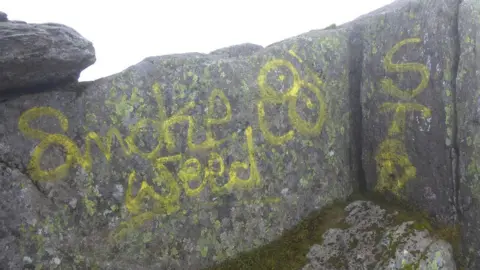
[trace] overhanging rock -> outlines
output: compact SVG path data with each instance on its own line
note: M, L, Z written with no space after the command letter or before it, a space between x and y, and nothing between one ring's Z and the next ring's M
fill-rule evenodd
M64 25L51 23L37 24L32 24L16 21L8 21L6 13L0 13L0 97L19 93L34 87L43 86L48 88L61 83L65 84L77 81L81 71L94 63L96 59L93 44L73 29Z
M105 269L199 269L220 260L271 241L311 212L336 199L345 199L355 187L350 168L350 121L348 57L348 32L345 28L328 31L314 31L276 44L243 57L225 58L220 55L188 54L149 58L121 73L94 82L82 93L52 92L20 97L0 105L1 130L0 159L11 168L18 168L36 183L39 190L54 203L48 216L33 212L21 224L16 220L6 220L6 227L19 231L19 241L8 248L19 250L18 255L3 259L1 266L20 266L26 262L48 268L60 264L90 268L96 266ZM10 192L22 192L22 186L13 186ZM8 206L8 212L29 208Z

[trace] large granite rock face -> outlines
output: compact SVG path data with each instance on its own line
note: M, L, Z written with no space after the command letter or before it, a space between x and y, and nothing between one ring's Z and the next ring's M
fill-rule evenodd
M307 255L309 262L302 270L325 270L334 269L338 270L357 269L389 270L416 269L428 270L432 269L443 270L453 270L458 269L453 259L453 253L451 245L443 240L431 235L428 231L415 221L403 222L397 225L396 218L397 212L390 212L369 201L355 201L345 208L347 215L344 222L349 226L345 229L333 228L323 234L323 242L312 247Z
M253 52L225 59L225 53L206 55L197 53L148 58L123 72L91 83L84 91L75 93L59 91L18 97L0 105L0 158L3 170L2 185L7 186L3 210L5 216L21 216L3 219L0 228L5 240L0 247L9 251L0 262L0 267L19 268L26 265L67 268L136 269L199 269L272 240L311 212L337 199L342 200L351 193L355 185L350 169L351 122L349 105L348 32L345 28L329 31L313 31Z
M0 80L0 210L0 268L19 269L23 267L127 269L199 269L270 241L311 212L337 199L343 200L356 188L379 191L408 201L433 215L439 222L462 225L463 243L468 269L480 268L479 153L479 58L476 52L480 34L480 3L472 0L399 0L345 25L308 33L264 47L252 44L242 44L204 54L195 53L148 58L121 73L89 83L59 87L59 82L76 80L80 71L95 61L91 43L69 28L54 24L35 25L9 21L0 12ZM30 87L34 90L45 90L45 84L54 84L51 91L16 97L4 102L2 95L12 89ZM404 224L390 231L404 231L410 225ZM340 231L333 231L328 235L338 237ZM420 235L422 244L430 236ZM442 242L438 249L448 250Z
M460 50L459 55L460 59L457 80L457 88L456 103L458 119L458 139L459 161L457 172L457 182L459 186L459 192L458 197L459 207L462 212L463 222L464 253L468 256L468 262L471 269L480 269L480 263L480 170L480 67L480 55L478 52L480 49L480 2L471 0L464 0L460 7L459 20L459 42Z
M363 56L361 91L361 103L363 116L362 149L363 166L368 189L385 192L409 201L427 211L443 222L454 222L456 217L452 199L455 188L452 169L452 160L454 133L454 118L453 91L456 34L456 14L459 4L457 0L412 0L396 2L360 18L352 24L361 32Z
M5 12L3 17L0 12L0 97L6 91L18 92L22 89L42 85L52 86L59 83L65 83L77 81L81 71L91 65L95 62L95 51L91 42L86 39L73 29L64 25L51 23L39 24L29 24L21 22L8 21Z

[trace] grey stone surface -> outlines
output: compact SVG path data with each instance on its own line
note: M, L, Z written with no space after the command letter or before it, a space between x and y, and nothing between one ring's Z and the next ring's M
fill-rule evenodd
M1 11L0 12L0 22L4 22L8 21L8 17L7 14Z
M201 269L226 258L269 242L313 211L337 199L342 200L351 193L355 185L349 166L350 124L348 69L348 33L346 29L331 31L314 31L278 43L248 56L230 58L220 55L207 55L196 53L148 58L123 72L91 83L81 93L58 91L22 96L0 104L0 160L10 168L14 168L31 179L42 195L56 207L51 214L42 215L22 233L15 237L23 242L18 249L8 243L4 246L17 252L6 259L1 266L26 262L48 268L57 263L63 269L74 265L78 268L123 269ZM5 226L16 228L18 223L7 219ZM13 215L17 206L5 208L6 214ZM27 209L25 213L34 214L34 209Z
M480 48L480 1L465 0L461 5L459 17L459 42L460 50L459 55L460 59L457 80L457 93L456 97L458 126L458 140L459 159L458 170L456 173L459 187L458 200L458 207L462 214L462 231L464 247L464 253L467 257L469 269L480 269L480 263L480 159L480 138L479 134L480 112L480 55L477 53Z
M40 85L54 85L62 82L74 82L78 80L80 72L95 62L95 51L91 42L86 39L73 29L65 25L49 23L41 24L32 24L1 20L0 18L0 66L2 67L0 71L0 98L5 91L21 91L23 89Z
M390 213L369 201L355 201L347 206L344 210L348 213L345 221L350 227L346 229L331 228L323 236L323 243L312 246L307 256L309 262L302 270L328 270L332 269L341 270L367 269L380 270L420 269L425 270L435 269L440 270L453 270L457 269L455 264L451 245L443 240L431 236L427 230L421 230L417 229L414 221L396 224L395 219L396 212Z
M363 58L361 87L362 125L362 157L368 189L380 191L404 199L434 215L440 222L453 223L456 219L453 203L454 185L451 154L453 153L454 127L453 89L455 56L456 28L456 12L460 3L456 0L411 0L398 1L364 16L354 23L363 36Z
M38 190L27 176L21 173L18 169L11 168L0 162L0 195L2 199L0 201L0 245L3 249L0 253L0 266L4 269L22 269L23 266L28 267L28 263L22 263L19 252L23 243L18 236L22 233L24 229L34 225L41 221L41 217L47 215L51 214L52 206L51 202L47 199ZM34 248L28 253L35 253ZM11 259L18 257L17 259Z

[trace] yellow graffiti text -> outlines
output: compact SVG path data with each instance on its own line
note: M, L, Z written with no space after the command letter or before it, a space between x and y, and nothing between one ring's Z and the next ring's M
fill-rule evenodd
M211 152L207 165L202 176L202 166L199 160L195 158L189 158L181 165L178 174L179 182L164 164L171 162L180 162L182 158L180 154L157 159L156 164L156 171L157 175L152 181L158 186L164 183L168 190L163 196L155 191L154 187L143 180L139 189L135 196L133 193L133 186L136 181L136 172L132 171L129 176L125 202L128 211L134 215L129 221L123 222L113 236L114 240L126 234L130 229L135 228L143 224L147 221L161 214L170 215L180 210L181 206L181 191L183 190L187 196L192 197L198 196L208 185L213 193L219 195L231 192L236 189L239 190L252 189L261 185L261 179L255 158L255 152L252 134L252 128L248 127L245 131L245 136L247 141L248 155L248 163L236 161L231 165L228 174L228 182L222 186L219 186L216 181L216 177L221 176L225 173L225 163L219 154L215 152ZM249 170L249 176L246 180L238 176L238 169ZM150 209L144 209L143 204L149 201L153 201L153 207ZM195 180L200 181L200 185L194 188L190 187L190 182ZM278 198L266 198L271 202L278 202ZM215 163L218 163L218 169L215 169Z
M396 193L402 188L404 187L405 183L416 177L416 168L412 165L406 152L405 144L402 141L393 139L387 139L380 144L377 156L376 155L377 169L379 175L377 184L375 188L380 191L389 190Z
M224 143L227 139L227 138L216 140L213 135L212 126L216 125L227 124L231 119L232 115L230 102L225 95L220 89L214 89L210 95L207 110L207 116L205 120L206 130L206 138L202 143L196 144L193 141L194 132L196 128L195 122L192 116L186 114L187 111L195 107L195 102L188 102L185 107L181 109L174 115L165 122L165 138L167 149L172 152L175 147L175 134L171 132L170 127L183 122L187 122L189 126L187 131L188 145L189 149L194 151L197 150L206 150L214 148ZM216 98L217 98L223 103L226 108L226 113L224 117L220 118L214 118L213 115L215 110L214 106Z
M216 176L220 176L224 174L225 170L225 165L223 160L219 154L215 152L211 153L203 175L202 174L202 166L199 160L195 158L190 158L181 165L178 175L179 181L172 174L165 165L165 163L172 162L179 162L183 159L181 154L171 156L158 158L155 167L157 175L153 181L158 186L164 183L167 187L169 192L162 196L155 191L153 186L149 185L144 179L140 188L135 197L133 194L133 185L135 181L135 171L131 172L129 177L127 191L125 200L127 208L132 214L140 214L142 203L147 199L151 199L154 201L153 212L156 214L163 213L170 214L179 210L179 205L181 190L182 188L187 196L198 196L203 189L208 185L214 193L222 194L231 192L235 189L251 189L257 187L261 182L261 178L256 164L252 133L252 128L248 127L245 131L248 151L248 163L236 161L231 164L228 175L229 179L225 185L219 186L216 182ZM238 176L238 169L250 170L250 175L247 179L243 179ZM190 182L200 180L200 185L195 188L190 188ZM218 163L220 168L216 171L214 163Z
M281 145L288 141L292 140L295 134L293 129L282 135L275 135L271 132L266 120L265 111L265 104L279 105L288 104L288 114L291 125L301 134L307 136L316 136L320 134L326 117L326 104L319 88L315 85L301 79L298 71L291 62L283 59L276 59L268 61L260 70L257 79L257 81L262 99L257 103L259 126L266 140L273 145ZM271 72L281 67L287 68L291 73L293 77L292 86L283 93L276 90L267 83L267 75ZM313 109L314 105L306 95L300 93L301 88L312 92L319 103L317 120L314 124L304 120L297 112L297 104L299 97L303 99L309 109ZM316 85L321 85L322 81L316 76ZM282 75L278 79L285 79Z
M401 73L410 72L419 72L422 78L418 86L414 89L406 90L402 90L396 86L390 78L384 79L381 82L383 90L387 92L391 96L404 100L409 100L413 98L422 92L428 85L430 74L428 67L423 64L417 63L410 63L394 64L392 61L394 54L403 46L407 44L414 43L420 43L422 39L416 38L409 38L401 41L394 46L386 55L384 59L384 67L387 72L397 72Z
M39 181L53 181L65 178L72 166L77 165L90 172L92 168L92 142L96 144L98 148L103 154L108 162L112 156L112 147L114 139L119 143L125 155L129 156L134 153L148 160L153 160L158 157L165 143L168 150L172 151L175 146L175 136L170 129L174 124L186 121L190 124L187 132L188 145L191 150L210 149L222 144L226 139L217 140L213 138L212 126L227 123L231 118L231 108L228 100L221 90L215 89L210 96L206 121L207 126L206 139L203 143L195 144L193 140L195 125L193 117L185 114L196 105L192 102L188 103L176 113L167 119L165 112L163 98L158 84L154 84L152 88L159 108L158 117L154 119L142 118L135 124L129 127L129 134L124 140L118 129L111 126L104 138L95 132L89 132L85 138L85 152L82 154L77 144L65 135L57 133L49 133L31 127L30 123L36 119L45 116L53 117L57 119L63 132L68 130L68 119L62 112L50 107L35 107L23 113L19 120L19 129L28 138L42 140L34 149L28 168L32 179ZM65 162L53 169L43 170L40 164L45 151L53 145L62 146L66 153ZM158 136L156 148L149 152L141 151L134 141L137 136L147 125L152 125L155 129ZM213 117L215 98L219 98L226 108L226 116L217 119Z
M380 108L380 112L386 112L393 111L394 115L393 120L389 128L388 136L392 136L404 134L405 130L406 112L411 111L419 111L422 113L422 117L426 119L426 118L431 117L431 113L430 109L425 106L420 104L410 103L397 103L385 102Z
M381 191L388 190L398 195L400 190L404 187L406 183L416 177L416 168L410 160L406 149L404 140L406 123L406 113L410 111L419 111L424 119L431 117L431 110L422 104L412 103L386 102L379 107L381 113L393 112L393 119L388 129L388 134L386 139L380 144L376 154L377 172L378 177L375 189ZM387 72L397 72L401 73L410 72L418 72L421 76L421 81L415 89L411 90L402 90L395 85L391 79L385 79L381 81L382 86L384 91L391 96L406 101L413 99L424 90L428 86L429 78L429 70L425 65L418 63L411 63L395 64L391 61L394 55L403 45L422 42L419 38L409 38L401 41L394 46L386 55L384 59L384 67Z

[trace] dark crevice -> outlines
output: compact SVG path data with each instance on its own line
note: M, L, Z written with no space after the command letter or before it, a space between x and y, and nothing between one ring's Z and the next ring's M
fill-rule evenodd
M363 25L354 25L352 31L350 32L348 46L349 87L349 91L351 120L351 133L350 154L350 169L357 182L359 191L364 194L367 190L367 184L363 167L362 157L363 133L363 116L361 104L361 91L363 56Z
M38 181L35 181L29 178L31 181L33 185L43 196L54 204L55 204L55 203L52 198L49 197L47 193L40 185Z
M459 201L460 179L460 161L459 163L460 154L458 138L458 126L457 103L457 79L459 67L461 49L460 46L459 14L460 6L463 0L458 0L457 4L455 8L455 16L453 28L454 52L454 56L452 70L453 75L451 84L452 86L452 104L453 108L452 127L452 163L453 192L454 190L453 198L454 208L457 216L455 217L459 220L463 219L460 205Z
M0 91L0 104L23 96L49 92L59 91L68 92L76 92L77 96L81 95L88 86L90 82L79 82L74 78L69 78L62 80L49 82L26 87L18 88L7 89Z
M48 197L48 195L44 189L40 186L38 182L33 180L29 177L28 177L27 173L21 170L20 168L9 165L8 163L1 160L0 161L0 166L2 167L9 168L12 170L16 170L18 171L31 181L31 182L40 194L50 201L52 201L53 202L51 198Z

